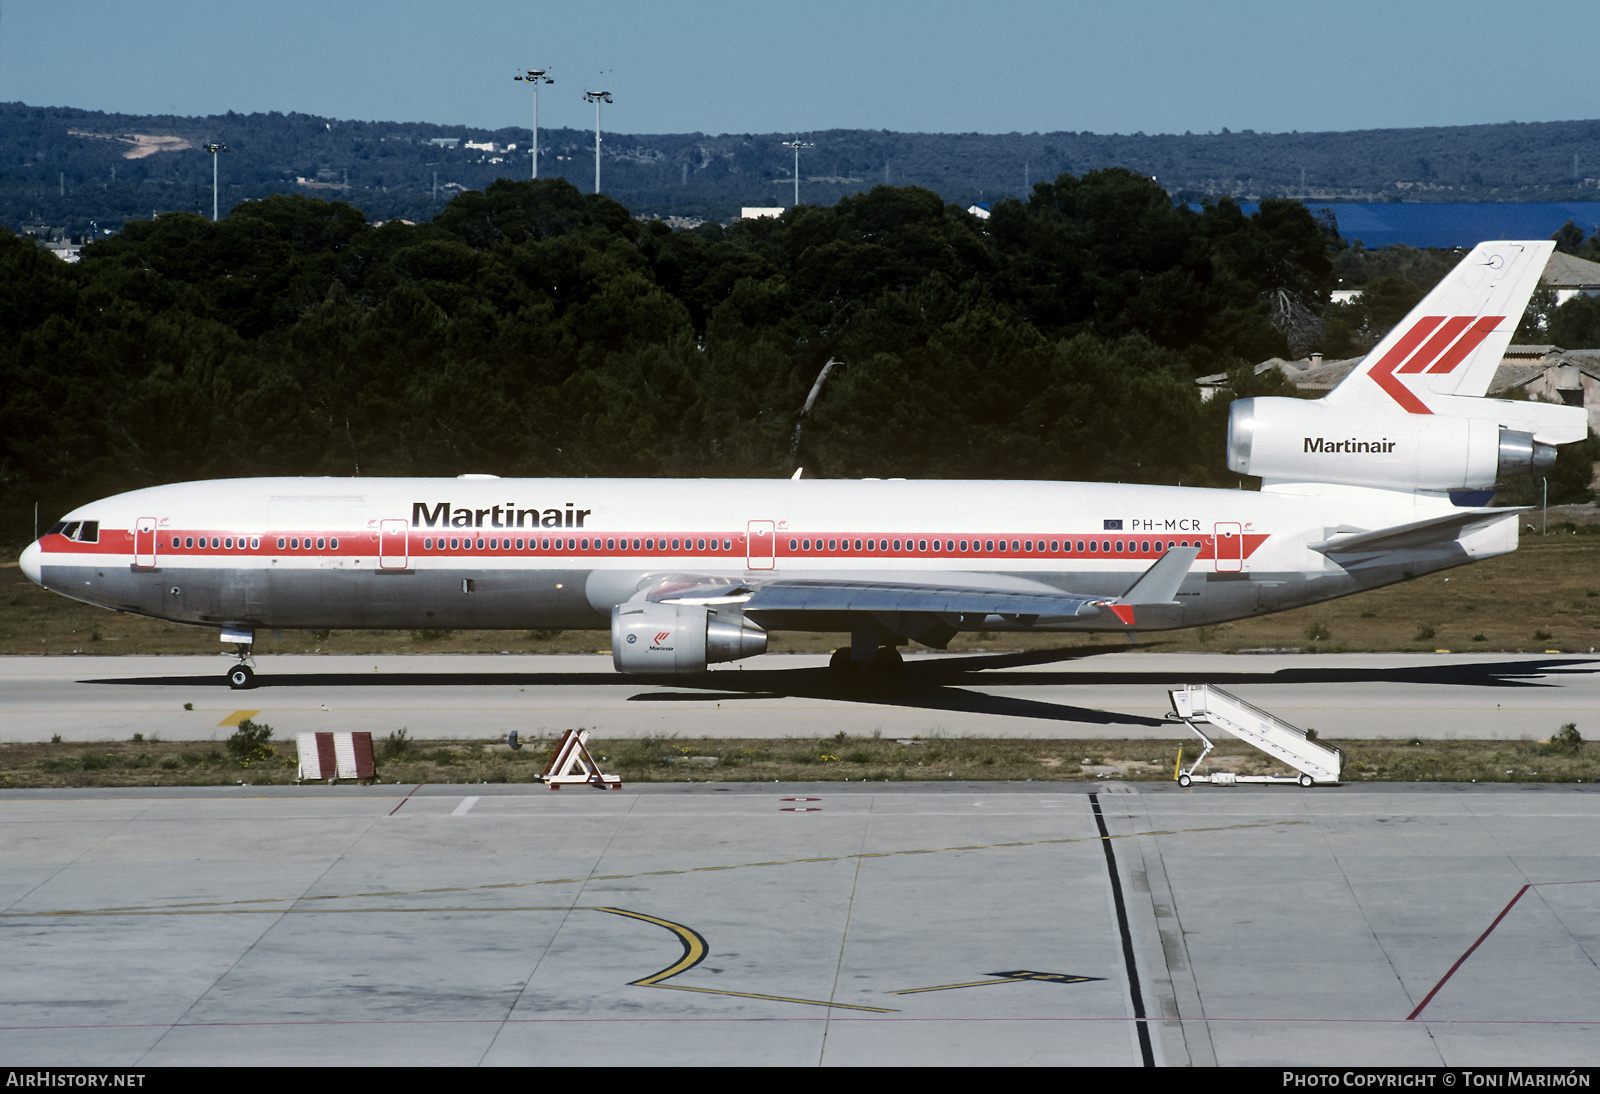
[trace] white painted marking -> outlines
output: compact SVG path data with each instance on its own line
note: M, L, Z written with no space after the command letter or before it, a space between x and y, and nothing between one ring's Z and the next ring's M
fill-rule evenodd
M480 796L469 796L464 798L458 806L452 812L451 816L465 816L476 804L480 800Z

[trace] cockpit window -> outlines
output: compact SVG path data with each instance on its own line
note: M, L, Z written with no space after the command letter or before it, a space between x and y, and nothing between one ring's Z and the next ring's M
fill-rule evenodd
M60 534L67 526L65 522L57 522L51 526L46 533L46 535Z
M95 521L83 521L76 538L81 542L87 542L98 543L98 538L99 522Z
M81 522L71 522L66 525L61 534L66 538L74 540Z

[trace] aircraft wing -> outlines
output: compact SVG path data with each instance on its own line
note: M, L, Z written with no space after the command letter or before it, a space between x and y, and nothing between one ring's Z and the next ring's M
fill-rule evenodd
M1122 596L1039 589L996 588L929 581L864 580L813 578L776 579L725 593L719 602L740 604L744 613L759 622L768 621L780 626L800 612L814 619L821 615L868 614L894 630L936 645L939 634L953 635L960 626L979 626L987 615L1025 618L1028 622L1057 621L1109 613L1125 626L1134 626L1137 605L1170 604L1199 551L1198 547L1169 548ZM712 602L704 595L723 589L682 587L651 598L669 602Z
M879 581L838 581L808 579L775 581L761 585L744 605L745 612L784 611L924 612L959 615L989 615L1073 616L1098 612L1097 605L1109 598L1068 593L1024 592Z

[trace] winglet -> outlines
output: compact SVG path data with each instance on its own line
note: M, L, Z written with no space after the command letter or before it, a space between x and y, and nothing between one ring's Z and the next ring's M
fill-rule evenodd
M1170 603L1175 599L1177 592L1199 552L1200 547L1170 547L1133 585L1119 600L1124 605L1140 605Z

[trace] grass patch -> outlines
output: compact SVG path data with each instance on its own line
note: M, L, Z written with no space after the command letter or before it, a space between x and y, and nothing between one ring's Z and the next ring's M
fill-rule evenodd
M626 783L653 782L1170 781L1181 746L1186 765L1199 753L1197 740L1058 740L967 738L830 738L734 739L655 737L632 739L591 739L590 748L607 772L620 775ZM271 753L242 769L239 761L210 742L126 742L97 745L54 743L0 745L0 787L232 785L243 780L257 785L293 783L297 769L292 746L272 751L264 737L256 742ZM1413 781L1480 782L1592 782L1600 778L1600 742L1585 741L1574 724L1557 727L1546 740L1322 741L1345 750L1345 783ZM397 732L379 743L379 777L383 783L532 783L548 764L554 739L538 740L512 751L503 742L416 740ZM1200 773L1275 774L1289 771L1268 756L1222 738Z

